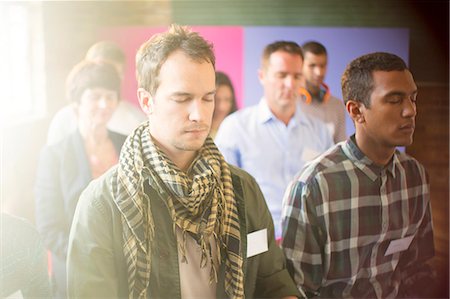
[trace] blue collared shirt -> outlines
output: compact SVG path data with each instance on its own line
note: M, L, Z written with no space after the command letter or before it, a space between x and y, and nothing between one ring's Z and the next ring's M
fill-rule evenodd
M333 140L326 126L322 121L304 114L298 105L294 114L287 126L273 115L263 98L258 105L246 108L236 112L229 116L223 121L215 138L215 142L228 163L235 165L247 171L255 178L263 193L274 221L276 238L281 237L281 208L284 192L289 183L302 168L304 164L317 156L333 145Z

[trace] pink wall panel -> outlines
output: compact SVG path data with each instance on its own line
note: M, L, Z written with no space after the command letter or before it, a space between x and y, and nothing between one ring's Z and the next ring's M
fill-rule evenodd
M243 73L242 69L243 61L243 31L242 27L216 27L201 27L192 27L193 30L200 33L203 37L214 44L214 49L216 56L216 69L227 73L232 81L234 86L239 107L242 107L243 81ZM135 77L135 56L136 52L142 43L149 39L153 34L165 31L167 27L115 27L102 30L99 35L99 39L105 39L114 41L120 45L126 53L127 61L122 91L123 97L134 104L138 105L136 95L137 85Z

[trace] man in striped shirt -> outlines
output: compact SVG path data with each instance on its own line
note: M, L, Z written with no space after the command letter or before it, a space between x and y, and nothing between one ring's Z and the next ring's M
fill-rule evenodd
M374 53L358 57L348 65L342 77L342 89L347 111L355 123L356 133L346 141L338 144L306 166L288 188L283 201L283 246L288 262L288 267L299 289L309 297L392 298L405 294L402 290L412 291L406 287L405 282L417 284L416 276L429 269L424 262L434 255L433 236L430 207L428 176L423 166L410 156L396 150L396 146L407 146L412 143L415 124L417 88L411 73L402 59L390 53ZM408 292L407 296L418 296Z

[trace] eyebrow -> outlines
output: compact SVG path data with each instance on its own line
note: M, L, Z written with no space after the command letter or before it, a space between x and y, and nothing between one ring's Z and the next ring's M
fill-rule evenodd
M286 71L275 71L275 74L290 74L290 72ZM301 71L297 72L295 72L294 75L301 75L304 73Z
M170 95L173 97L178 97L191 96L192 94L185 92L175 92Z
M192 93L184 92L175 92L170 95L173 97L187 97L185 96L189 97L194 95ZM213 89L215 90L209 92L204 95L204 96L215 95L216 91L216 89Z
M392 96L404 96L408 94L414 95L418 93L418 91L416 88L413 92L409 93L408 93L401 91L392 91L386 94L385 97Z

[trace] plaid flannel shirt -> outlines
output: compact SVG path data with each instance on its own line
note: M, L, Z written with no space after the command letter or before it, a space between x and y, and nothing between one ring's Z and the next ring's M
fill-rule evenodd
M417 266L434 255L433 235L430 209L428 176L423 166L414 159L403 153L396 151L390 163L385 167L378 167L359 150L353 136L345 142L341 142L305 167L298 177L290 185L285 194L282 213L283 227L283 240L282 245L288 261L288 267L298 287L309 296L359 298L368 297L387 298L396 297L402 280L410 275ZM391 241L413 236L412 242L407 250L386 255L386 251Z

